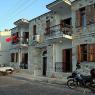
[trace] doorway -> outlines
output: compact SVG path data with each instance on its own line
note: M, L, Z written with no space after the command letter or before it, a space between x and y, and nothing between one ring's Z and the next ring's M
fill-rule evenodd
M47 57L43 57L43 76L46 76L47 66Z
M22 53L22 60L20 64L20 68L23 69L28 69L28 53Z
M46 54L47 56L47 51L44 51L43 54L43 76L46 76L47 66L47 58Z
M63 52L63 67L62 65L63 72L72 72L72 49L64 49Z

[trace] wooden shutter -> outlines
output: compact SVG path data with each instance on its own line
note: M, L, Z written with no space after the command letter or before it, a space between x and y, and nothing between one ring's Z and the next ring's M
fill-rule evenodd
M95 44L89 44L88 46L88 50L87 61L91 62L95 60L95 52L94 54L95 50Z
M46 23L46 32L47 34L50 33L50 20L47 20Z
M94 8L94 4L90 5L90 20L92 24L94 21L94 13L95 15L94 11L95 12Z
M87 60L89 63L92 59L92 54L91 56L92 50L92 46L89 44L87 48L88 53L87 54Z
M80 27L82 24L82 22L80 10L77 10L76 13L76 27Z
M86 13L86 17L87 25L91 24L90 23L90 14L91 10L90 12L90 6L86 6L85 11Z
M79 64L81 61L81 49L79 44L77 47L77 58Z
M93 51L94 55L93 56L94 58L93 59L95 62L95 43L93 47L94 48Z
M93 4L93 13L94 23L95 21L95 4Z

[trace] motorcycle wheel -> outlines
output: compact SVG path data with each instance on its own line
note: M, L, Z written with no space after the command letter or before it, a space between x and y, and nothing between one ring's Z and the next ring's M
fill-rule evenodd
M77 87L77 83L78 82L74 81L74 79L69 79L67 82L67 86L72 89L76 88Z

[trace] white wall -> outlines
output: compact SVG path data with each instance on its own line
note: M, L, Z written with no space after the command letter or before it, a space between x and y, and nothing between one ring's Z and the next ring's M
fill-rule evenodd
M62 41L64 42L60 44L60 43L55 45L56 47L56 52L55 50L56 54L56 62L62 62L62 50L64 49L68 49L72 48L72 41L67 39L67 41Z
M10 42L6 42L6 38L9 37L10 37L11 33L10 31L3 31L5 32L1 32L0 35L0 45L1 43L0 47L1 45L0 50L0 64L5 64L10 65L10 51L9 50L11 45Z

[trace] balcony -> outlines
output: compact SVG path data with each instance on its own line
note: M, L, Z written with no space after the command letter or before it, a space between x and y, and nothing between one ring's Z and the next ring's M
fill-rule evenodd
M22 37L21 39L20 37L20 44L23 46L28 46L29 39L27 38Z
M44 35L45 35L45 39L47 40L60 39L61 38L72 39L72 26L70 25L65 24L64 26L60 24L46 28Z
M26 47L28 47L28 38L22 38L24 37L20 38L15 39L17 40L12 40L12 44L13 48Z

